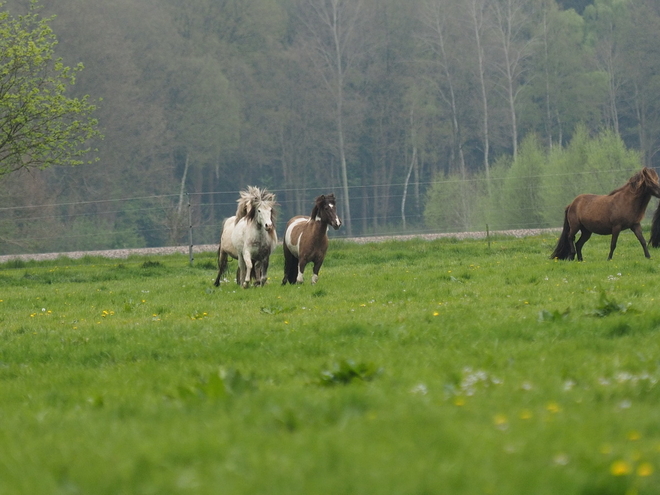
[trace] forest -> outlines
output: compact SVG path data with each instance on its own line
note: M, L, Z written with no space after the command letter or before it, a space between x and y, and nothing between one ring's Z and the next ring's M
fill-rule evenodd
M94 142L94 163L17 172L0 179L0 253L174 245L187 242L189 222L199 243L217 243L222 220L234 213L239 191L249 185L266 187L278 196L280 230L290 216L309 213L317 194L335 192L344 225L339 236L430 231L452 231L560 226L565 205L580 192L606 193L620 185L641 166L660 166L660 3L655 0L212 0L40 0L40 15L48 18L58 41L56 53L66 65L84 64L73 87L76 96L90 96L103 138ZM30 0L7 0L1 8L16 17L28 11Z

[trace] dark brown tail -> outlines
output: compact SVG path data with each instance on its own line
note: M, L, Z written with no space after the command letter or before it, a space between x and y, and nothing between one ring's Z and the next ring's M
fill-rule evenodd
M652 223L651 234L649 241L649 244L654 248L660 247L660 202L654 214Z
M559 238L557 245L555 249L549 259L557 259L564 260L571 259L571 244L568 236L570 228L567 216L568 216L568 206L565 211L565 218L562 232Z
M291 284L295 284L297 280L298 268L298 261L296 257L292 254L286 244L286 239L283 243L284 259L284 277L281 284L286 286L287 282Z

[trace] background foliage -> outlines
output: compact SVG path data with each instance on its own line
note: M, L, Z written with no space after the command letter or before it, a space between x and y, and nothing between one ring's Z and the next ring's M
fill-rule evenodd
M43 16L56 15L51 24L59 42L55 51L67 65L85 64L71 95L103 99L96 111L105 139L97 144L99 162L71 169L59 168L32 174L14 174L0 182L0 252L51 251L65 237L74 248L86 222L106 247L173 244L183 242L185 192L189 194L199 243L216 243L221 220L233 213L238 191L251 183L276 191L283 218L309 212L314 196L331 191L337 193L345 220L343 235L401 231L405 214L407 230L454 230L555 225L567 201L578 192L607 193L644 165L656 165L660 146L660 92L658 88L660 5L653 0L412 0L404 4L395 0L193 0L90 1L43 0ZM3 7L14 15L28 10L28 0L8 0ZM329 22L328 9L333 10L340 23ZM611 146L609 155L599 145L604 138Z

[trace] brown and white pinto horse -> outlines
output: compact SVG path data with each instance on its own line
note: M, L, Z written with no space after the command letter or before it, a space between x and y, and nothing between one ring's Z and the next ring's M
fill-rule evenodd
M315 284L318 280L318 274L323 263L328 246L328 237L327 232L330 224L336 231L341 225L341 221L336 212L336 203L334 193L317 197L310 216L296 216L291 218L287 224L283 243L284 257L284 277L282 281L282 285L298 283L303 284L303 275L306 265L311 261L314 265L311 283Z

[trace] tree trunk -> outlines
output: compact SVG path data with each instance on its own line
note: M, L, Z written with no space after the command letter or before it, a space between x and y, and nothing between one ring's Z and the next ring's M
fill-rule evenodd
M177 211L177 214L180 218L183 213L183 206L185 190L185 185L188 171L189 167L189 155L190 154L186 153L186 158L184 168L184 170L181 181L179 199Z
M473 23L478 60L478 70L481 94L483 112L482 119L483 160L486 177L489 198L490 196L491 187L490 180L489 153L490 144L489 139L489 112L485 73L484 50L482 44L482 36L483 14L482 10L477 5L477 0L472 0L470 13Z
M406 230L406 221L405 210L407 195L409 181L417 160L417 153L416 136L414 122L414 107L411 111L410 119L411 129L412 156L409 168L404 182L402 202L401 203L401 210L402 226L404 233Z
M338 7L338 1L333 0L333 30L336 64L336 100L337 122L338 141L341 175L343 194L343 213L348 236L352 235L352 219L350 211L350 204L347 167L345 152L345 140L343 124L343 101L344 95L343 90L344 80L344 76L340 34L340 27Z

